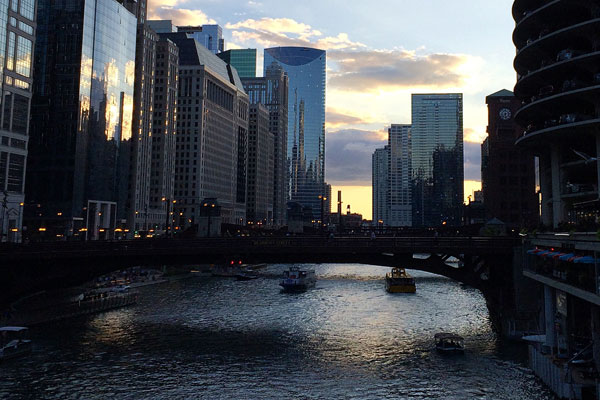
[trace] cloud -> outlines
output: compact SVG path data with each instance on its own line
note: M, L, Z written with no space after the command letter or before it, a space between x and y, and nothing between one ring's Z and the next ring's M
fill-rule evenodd
M387 142L387 134L382 136L382 132L353 129L346 129L333 132L327 134L326 150L327 170L327 181L331 183L340 184L363 185L371 186L371 158L375 149L384 147Z
M352 112L346 111L342 111L328 106L326 113L326 117L327 129L337 128L350 125L359 125L370 124L374 122L366 118L361 116L355 115L351 115Z
M336 64L329 75L329 85L333 88L352 91L361 91L394 90L415 87L430 87L435 88L458 87L464 84L467 76L460 72L463 66L469 62L469 56L456 54L432 54L420 56L414 52L403 50L362 50L358 51L333 51L328 53L328 60Z
M158 0L149 4L149 8L148 15L149 19L168 20L172 20L175 25L193 25L216 24L215 20L209 17L202 11L198 9L189 9L180 7L188 0Z
M466 180L481 181L481 144L478 143L464 142L464 179Z
M354 49L365 48L364 44L351 41L349 37L346 33L340 33L336 36L332 36L324 37L322 32L313 28L307 24L299 22L289 18L262 18L257 20L253 19L249 19L235 23L229 23L225 25L226 28L233 30L232 36L236 41L244 43L256 43L264 47L283 46L308 46L315 47L326 50L345 49Z
M464 141L467 142L476 143L480 144L484 141L487 136L488 135L484 132L478 132L477 130L470 128L464 128Z

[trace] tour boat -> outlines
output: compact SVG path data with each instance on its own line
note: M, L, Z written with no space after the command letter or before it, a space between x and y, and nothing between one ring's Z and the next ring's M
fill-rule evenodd
M451 333L436 333L434 337L435 341L436 351L443 353L460 353L464 352L464 340L461 336Z
M390 293L415 293L416 291L415 281L413 277L406 272L404 268L393 268L391 272L386 274L386 291Z
M283 276L280 282L280 286L282 286L284 291L304 291L316 285L316 276L314 270L302 270L297 267L290 267L289 270L284 271Z
M32 348L31 340L27 339L28 328L24 327L8 326L4 327L0 327L0 361L18 357L31 352Z

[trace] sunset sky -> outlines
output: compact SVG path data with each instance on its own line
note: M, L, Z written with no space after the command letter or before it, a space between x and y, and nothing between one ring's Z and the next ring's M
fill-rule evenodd
M273 0L253 1L227 0L149 0L149 19L171 19L178 25L217 23L223 27L227 48L258 48L258 74L262 74L262 51L265 47L298 45L315 47L327 50L328 67L326 154L326 181L333 186L333 191L342 190L345 206L350 203L353 212L358 212L371 219L371 156L374 150L387 144L387 127L392 123L411 123L410 93L464 92L465 176L465 197L480 185L480 143L484 140L487 121L486 96L504 88L512 90L516 76L512 66L515 50L511 40L514 24L511 14L512 0L481 1L477 0L426 0L418 2L411 0L373 0L368 2L348 0L304 1Z

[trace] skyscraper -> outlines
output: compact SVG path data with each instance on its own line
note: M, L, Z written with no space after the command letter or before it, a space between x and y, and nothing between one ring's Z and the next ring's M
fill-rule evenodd
M243 78L242 82L251 104L259 103L265 105L269 111L269 130L274 138L273 207L273 225L282 226L286 224L289 181L287 162L288 107L288 91L289 81L287 75L279 64L275 63L267 67L264 78Z
M248 158L248 178L247 219L249 223L271 226L273 223L273 189L274 139L273 135L269 130L269 111L262 103L250 104L249 115Z
M150 189L150 207L148 221L152 229L167 232L172 222L171 214L174 197L174 192L177 112L179 61L179 49L172 41L163 38L157 43L156 58L154 101L152 133L152 147Z
M51 0L39 4L37 38L34 62L34 94L32 102L30 157L27 173L27 201L34 205L28 214L31 229L46 228L54 235L85 235L88 239L112 238L118 223L125 219L130 169L135 67L135 43L137 18L119 2L112 0L87 0L79 2L62 2Z
M388 211L389 185L389 146L385 146L384 148L376 149L372 156L372 221L375 226L382 225L389 225ZM338 209L338 213L340 213L340 209Z
M2 101L3 117L0 121L0 242L20 242L22 237L22 227L25 175L25 167L27 155L29 127L29 107L31 98L33 45L35 38L34 34L36 0L21 0L19 5L13 0L9 13L9 1L0 1L0 82L2 82Z
M238 72L239 78L252 78L256 77L256 61L257 49L231 49L217 54L217 56L227 63L232 65Z
M462 94L412 94L412 153L413 207L413 226L419 226L460 225L464 191L463 140L463 101Z
M539 221L539 214L535 189L535 168L533 155L529 154L523 149L517 147L515 143L522 131L515 122L514 115L522 104L509 90L502 90L486 97L486 102L488 106L488 136L482 146L482 186L486 215L487 219L497 218L513 229L537 225Z
M248 99L235 69L224 62L186 33L159 33L161 39L169 39L179 47L179 93L177 101L177 123L174 201L174 212L184 224L183 228L198 224L203 198L216 198L221 208L223 222L233 224L241 224L245 222L246 210L246 177L248 122Z
M214 55L224 51L224 41L222 33L222 28L218 25L203 25L201 26L178 26L176 31L186 33L188 37L196 40L205 47L210 50Z
M387 200L389 205L386 224L392 226L412 226L412 196L411 173L412 160L411 139L411 125L402 125L392 124L388 131L388 149L389 153L388 176L388 196Z
M264 64L265 70L274 63L281 66L289 77L287 155L287 161L289 173L289 200L312 209L313 219L319 219L321 215L321 201L318 197L325 195L325 106L326 84L326 51L302 47L278 47L264 50Z

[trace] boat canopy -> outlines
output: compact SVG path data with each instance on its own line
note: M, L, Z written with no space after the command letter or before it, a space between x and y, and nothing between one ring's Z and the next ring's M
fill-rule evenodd
M26 327L8 326L4 326L6 327L0 327L0 332L19 332L24 331L29 329Z

